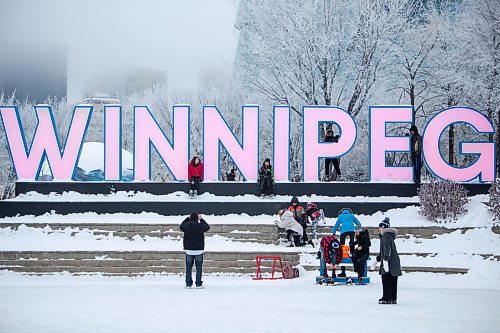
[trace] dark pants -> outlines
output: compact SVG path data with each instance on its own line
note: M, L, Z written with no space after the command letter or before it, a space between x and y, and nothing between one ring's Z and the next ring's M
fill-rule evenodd
M268 195L274 195L274 187L272 179L269 177L261 177L259 181L260 182L260 186L261 194Z
M303 229L303 233L302 237L303 241L307 243L308 241L307 230L306 232L307 224L304 222L300 222L299 224L301 225Z
M350 232L345 232L340 235L340 241L342 245L345 245L346 237L349 236L349 245L351 249L353 246L355 236L355 232L353 231Z
M328 272L327 265L325 257L324 249L320 247L320 274L321 276L328 277ZM337 256L337 252L332 250L329 254L331 261L331 263L336 263ZM332 271L332 277L334 278L336 277L335 270L334 268Z
M340 167L338 158L326 158L325 161L325 175L329 176L330 174L330 164L333 164L333 166L337 175L341 175Z
M297 247L302 245L302 236L294 231L290 229L286 230L286 236L289 241L290 241L293 236L294 245L297 246Z
M202 272L203 258L203 254L197 255L190 255L186 254L186 276L185 283L186 281L186 286L192 286L193 282L192 277L192 272L193 262L195 263L196 269L196 280L195 285L197 286L201 286L202 284Z
M365 267L366 261L369 256L368 254L365 254L354 251L352 254L352 259L354 271L358 273L358 277L362 277L365 276Z
M397 285L398 277L394 276L389 273L385 274L380 275L382 279L383 293L382 300L387 301L397 301Z
M421 154L413 153L412 152L411 157L413 169L413 180L415 184L420 184L421 182L422 159Z
M194 191L195 190L199 192L199 189L200 177L193 176L192 178L191 176L191 187L190 189Z

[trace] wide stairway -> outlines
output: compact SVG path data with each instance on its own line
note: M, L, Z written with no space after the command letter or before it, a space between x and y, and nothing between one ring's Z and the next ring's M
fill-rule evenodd
M282 245L283 233L273 223L275 216L261 216L275 214L279 208L287 207L292 193L304 201L308 198L316 202L326 212L328 224L319 226L318 239L330 233L338 211L341 207L351 207L359 214L369 214L418 204L415 187L411 184L311 183L289 183L277 185L278 196L274 199L262 199L255 196L250 183L207 183L205 189L208 193L202 194L196 199L188 199L185 194L178 192L187 184L171 183L162 184L152 183L18 183L16 199L0 201L0 230L20 239L11 250L0 250L0 268L27 274L48 274L63 272L80 275L85 274L121 275L168 274L184 272L185 256L182 250L182 234L179 229L180 220L173 224L171 215L184 215L193 211L219 215L210 217L211 230L206 234L206 254L204 258L204 273L254 274L256 270L255 256L260 255L280 255L284 263L300 264L307 270L318 270L317 247L308 246L296 248ZM399 250L405 272L433 272L451 274L464 274L468 271L466 267L407 264L415 261L414 257L431 258L438 254L431 252L407 252ZM470 228L448 228L434 226L430 227L398 227L399 238L411 239L417 242L433 240L441 235L467 232ZM471 194L486 193L489 187L478 184L467 185ZM151 213L165 216L166 221L144 222L144 216ZM378 251L378 240L376 228L368 227L373 241L372 251ZM120 222L117 215L130 212L126 222ZM272 262L264 262L263 272L269 272ZM223 223L236 212L247 215L235 215L232 223ZM499 261L499 256L494 253L482 256ZM29 215L41 215L52 211L41 220ZM33 239L32 244L24 244L25 239ZM257 217L266 223L255 223ZM239 208L232 211L226 205ZM164 205L169 209L155 209ZM89 212L75 219L81 212ZM500 233L497 227L493 232Z

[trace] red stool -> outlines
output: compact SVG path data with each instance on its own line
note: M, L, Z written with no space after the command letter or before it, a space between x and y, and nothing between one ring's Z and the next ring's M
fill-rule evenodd
M256 275L257 276L252 279L257 280L270 280L283 279L283 267L282 263L281 258L280 256L256 256L257 270ZM262 260L271 260L272 258L273 262L271 277L262 277L261 266ZM280 269L281 273L281 277L275 277L276 265L279 260Z

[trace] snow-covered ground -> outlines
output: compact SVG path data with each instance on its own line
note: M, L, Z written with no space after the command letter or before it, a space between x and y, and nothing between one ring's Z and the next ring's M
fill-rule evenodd
M59 202L104 201L182 201L192 201L186 192L178 191L170 194L158 195L145 192L119 191L115 193L107 194L84 194L72 191L60 193L52 193L48 195L43 194L33 191L31 191L25 194L21 194L14 198L6 200L9 201L55 201ZM418 197L407 197L385 196L377 197L355 196L328 196L312 195L310 196L299 196L299 201L305 204L310 201L320 203L325 202L405 202L418 203ZM257 202L268 201L289 202L292 196L277 195L272 199L267 197L263 199L257 196L248 194L244 195L228 196L219 196L209 193L204 193L197 196L196 200L203 202Z
M471 198L471 202L467 204L468 213L463 215L456 221L447 221L438 224L428 221L418 213L420 207L416 206L393 209L386 212L378 212L372 215L359 215L358 218L364 226L375 227L387 216L391 218L391 224L395 227L419 227L438 226L450 228L475 227L483 227L492 224L492 217L484 204L488 199L488 195L476 195ZM9 217L0 219L0 223L39 223L43 224L52 223L79 224L83 223L102 224L122 223L141 224L180 224L186 216L165 216L154 213L128 214L123 213L109 214L82 213L65 215L47 214L40 216L25 215L16 217ZM210 215L204 216L209 224L273 224L277 217L268 215L252 216L245 214L230 214L225 216ZM44 200L45 196L37 194L31 194L18 197L22 199L33 201ZM74 200L71 194L67 201L79 201L75 198L83 198L92 197L95 201L97 196L88 196L76 193ZM326 225L332 226L336 223L336 218L326 218ZM56 199L64 196L52 194L46 198ZM118 192L114 200L121 201L117 199L127 192ZM283 197L285 201L289 201L291 197ZM401 198L397 198L394 202L399 202ZM147 197L155 195L143 194ZM302 198L300 202L308 202ZM188 196L184 192L182 196ZM139 200L150 200L143 198Z
M365 286L321 286L313 284L315 273L302 273L300 278L292 280L254 281L248 276L212 276L204 277L205 290L185 290L183 276L150 276L138 278L72 277L64 274L40 277L30 277L8 272L0 272L0 332L74 332L192 332L196 331L211 332L348 332L362 331L371 332L498 332L500 325L500 301L500 286L473 282L462 276L450 276L420 273L406 274L399 280L398 305L380 305L376 303L381 294L380 278L372 274L372 284Z

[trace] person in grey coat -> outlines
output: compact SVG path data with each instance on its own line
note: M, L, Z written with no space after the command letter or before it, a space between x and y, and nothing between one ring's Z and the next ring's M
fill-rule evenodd
M397 304L397 289L398 277L402 275L399 255L398 254L395 243L395 239L397 235L397 230L390 227L390 220L387 216L379 225L380 237L380 251L376 261L381 262L379 272L381 276L383 289L383 296L379 300L379 304Z

